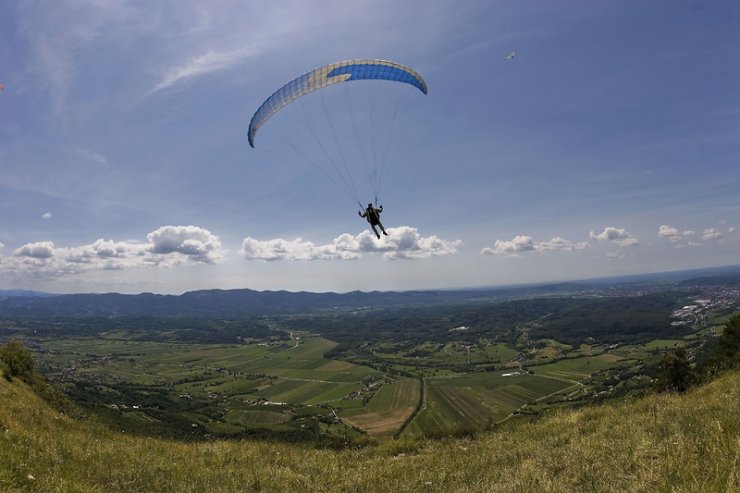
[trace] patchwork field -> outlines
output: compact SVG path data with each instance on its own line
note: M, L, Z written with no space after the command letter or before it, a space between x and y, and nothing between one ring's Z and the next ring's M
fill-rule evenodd
M411 379L400 379L391 384L384 384L366 405L361 408L342 414L341 418L346 422L363 430L372 436L389 436L398 432L403 424L413 413L417 406L420 396L420 385L419 380Z
M564 359L551 363L528 367L533 374L578 381L588 377L600 371L620 366L628 365L631 362L618 355L607 353L592 357L570 358Z
M387 341L360 347L356 354L343 355L350 361L324 358L324 354L338 346L334 341L294 329L264 340L232 344L208 344L173 341L130 340L117 333L105 333L98 337L71 337L64 339L36 339L34 351L43 371L66 387L75 400L101 413L119 427L187 430L186 437L193 433L240 436L247 431L330 434L342 440L359 430L373 437L410 436L439 436L481 430L516 414L540 412L584 397L584 388L610 388L604 382L624 368L650 361L656 362L667 349L687 341L680 339L656 339L647 343L630 345L582 344L577 348L551 339L515 343L494 342L484 339L413 344ZM457 334L469 329L456 327Z
M212 432L236 432L245 427L270 427L285 424L293 420L289 411L295 406L340 403L346 396L363 388L365 380L380 376L378 371L346 362L324 359L323 354L337 344L320 337L305 335L280 343L260 343L225 345L211 345L95 338L76 338L42 341L38 353L41 366L56 379L69 384L83 401L92 402L100 408L112 408L136 421L157 421L158 409L164 407L179 409L175 414ZM310 407L303 415L331 415L330 408ZM280 404L284 408L272 409L271 404Z
M404 433L412 436L427 435L442 435L477 430L507 418L510 414L528 403L532 403L556 393L577 385L577 384L540 376L523 374L511 375L505 372L489 372L450 378L427 379L426 384L426 396L423 408Z

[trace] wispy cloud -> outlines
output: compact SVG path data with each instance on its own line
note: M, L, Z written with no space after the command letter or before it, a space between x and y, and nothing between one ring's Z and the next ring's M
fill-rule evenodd
M86 149L81 148L77 150L78 154L94 162L99 164L104 167L108 167L110 163L109 158L103 154Z
M107 31L107 26L124 24L133 10L122 0L112 0L104 2L93 0L78 0L71 2L54 2L46 4L42 8L30 3L21 3L18 12L19 31L26 39L29 49L28 63L31 70L40 73L49 86L52 99L57 110L61 110L67 97L68 89L77 74L77 57L84 52L82 48L93 42Z
M205 54L196 57L186 61L180 65L167 70L160 81L151 92L152 93L171 87L179 82L208 74L214 72L228 69L238 65L251 56L257 53L257 46L248 46L233 51L219 52L209 51Z
M703 234L702 239L705 240L717 240L722 238L723 236L722 232L714 228L708 228L703 231Z

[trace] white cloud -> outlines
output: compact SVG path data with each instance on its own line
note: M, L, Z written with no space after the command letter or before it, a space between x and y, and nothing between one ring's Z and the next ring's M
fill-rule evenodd
M18 257L24 257L40 259L46 259L51 258L54 254L54 243L50 241L29 243L15 250L14 255Z
M677 228L672 227L665 225L661 225L658 232L659 236L666 237L670 239L670 241L675 242L679 241L681 237Z
M52 213L49 212L45 212L47 213L42 214L41 218L48 220L52 218L53 217Z
M694 247L701 246L701 243L689 241L688 244L688 246Z
M56 247L52 241L31 242L14 250L12 257L2 258L3 269L18 272L32 272L54 276L69 274L76 274L92 270L117 270L129 268L150 267L158 266L167 267L188 263L216 263L223 257L219 239L207 230L193 226L165 226L147 235L147 242L116 241L100 239L91 244L73 247Z
M510 241L500 240L496 240L494 247L486 247L481 250L481 254L488 255L515 254L528 251L580 251L590 246L589 242L582 242L576 243L561 237L554 237L550 240L545 242L535 243L532 237L525 235L518 235Z
M252 46L248 46L236 50L224 52L219 52L209 51L205 54L194 58L185 62L181 65L170 69L165 73L162 79L151 92L153 93L167 88L181 81L214 72L231 68L242 62L250 56L255 54L257 50Z
M379 240L369 231L364 231L356 236L343 234L333 240L330 244L318 245L300 238L293 240L275 239L262 241L249 237L244 239L239 253L247 259L271 261L284 260L352 260L360 258L363 253L382 253L387 260L406 259L418 259L457 253L457 248L463 243L459 240L450 241L441 239L436 236L423 237L415 228L403 226L395 228L387 228L388 234Z
M628 237L630 238L618 239L613 242L620 246L625 247L633 246L637 246L639 245L639 241L637 238L633 237Z
M732 226L728 228L728 233L733 233L735 231L735 227L733 226Z
M356 246L357 242L349 234L350 240L343 235L334 240L331 245L316 245L309 241L305 241L300 238L293 240L275 239L262 241L249 237L244 239L239 253L249 260L263 260L267 261L290 260L351 260L359 257Z
M676 228L665 225L661 225L658 232L659 236L666 237L672 242L676 243L680 241L684 236L692 236L696 234L694 230L690 230L688 229L681 232Z
M146 235L151 247L151 252L155 254L170 254L177 253L201 263L212 263L222 259L220 239L209 231L195 226L164 226Z
M639 245L639 240L628 232L624 228L606 227L603 232L598 234L593 231L590 232L589 236L591 240L600 241L611 241L620 246L626 247L627 246L635 246Z
M720 231L713 228L709 228L704 230L702 238L704 240L716 240L722 238L723 234Z
M536 250L532 236L522 235L517 235L511 241L500 240L496 240L493 248L488 247L483 249L481 252L483 255L517 253Z
M434 256L448 255L457 253L457 248L462 245L462 240L443 240L434 235L423 238L416 228L404 226L388 229L389 236L384 241L375 239L369 231L365 231L358 236L364 237L361 243L367 252L383 251L385 259L419 259Z

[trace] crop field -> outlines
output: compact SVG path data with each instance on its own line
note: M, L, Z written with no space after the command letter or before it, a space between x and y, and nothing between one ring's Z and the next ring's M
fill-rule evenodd
M499 363L506 363L518 355L518 351L503 343L488 344L484 343L476 344L463 344L456 341L444 344L437 344L427 343L419 345L413 348L400 351L391 345L380 345L375 348L375 355L387 361L398 365L415 366L421 362L425 366L437 366L441 365L454 366Z
M294 406L341 402L346 396L363 388L363 380L379 375L378 371L346 362L324 359L323 354L337 344L318 336L297 335L290 340L279 343L221 344L198 344L95 338L71 338L60 340L44 340L38 353L40 364L50 374L63 382L94 382L95 399L104 407L114 407L139 422L156 421L152 416L166 402L175 403L184 418L201 424L213 432L237 432L243 427L269 427L286 424L292 419L287 411ZM255 407L254 403L282 403L284 408L273 409ZM146 404L153 399L145 397L152 393L160 395L158 404ZM325 414L329 411L308 407L308 414ZM205 416L223 416L216 421Z
M263 410L255 410L248 409L244 410L233 410L226 414L226 421L230 423L237 423L243 426L259 425L266 424L278 424L290 421L291 417L288 413L284 412Z
M584 387L610 390L612 384L601 384L622 373L622 369L657 360L675 345L691 345L690 336L701 337L698 332L680 339L668 335L648 342L628 344L596 343L563 344L554 338L530 339L527 330L508 343L486 338L460 339L460 333L471 329L458 327L451 340L362 342L348 351L329 339L294 328L258 339L248 338L239 343L208 343L174 339L127 338L125 332L101 332L96 337L33 338L33 349L40 368L76 400L121 428L153 430L187 430L179 436L214 434L241 436L245 433L284 432L294 435L329 432L342 439L361 430L373 437L408 436L434 436L480 430L519 413L533 413L585 399ZM340 360L324 358L328 352Z
M578 381L588 377L599 371L629 364L629 361L617 355L606 353L599 356L563 359L552 363L527 367L533 374Z
M372 436L390 436L397 432L403 424L412 414L416 408L420 397L420 384L418 380L412 379L400 379L391 384L384 384L380 389L365 406L341 414L341 418L346 422L363 430Z
M535 375L524 374L505 376L505 371L473 374L452 378L427 379L427 391L424 407L405 432L412 436L436 434L445 434L476 430L502 420L523 406L575 385L567 382Z

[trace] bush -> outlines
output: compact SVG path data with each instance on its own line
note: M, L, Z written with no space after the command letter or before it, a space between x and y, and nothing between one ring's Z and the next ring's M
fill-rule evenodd
M732 369L737 369L740 364L740 315L731 318L718 340L715 350L708 363L709 370L714 373L725 370Z
M696 381L696 376L692 368L685 350L680 347L666 354L661 363L662 371L658 379L658 384L659 390L682 393L689 389Z
M0 348L0 359L4 364L3 371L7 377L17 377L25 381L29 381L33 375L35 366L33 358L30 352L17 340L12 340ZM7 374L5 370L7 367Z

